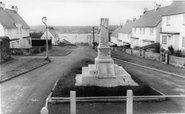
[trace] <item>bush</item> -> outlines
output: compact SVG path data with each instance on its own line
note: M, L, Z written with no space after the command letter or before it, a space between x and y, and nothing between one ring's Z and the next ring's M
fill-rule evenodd
M171 46L169 46L168 49L170 53L170 54L174 54L174 48Z
M181 50L177 50L175 53L175 57L176 56L180 57L181 55Z
M141 48L138 46L136 46L132 49L139 50Z
M156 45L155 47L155 51L156 53L160 53L160 45Z

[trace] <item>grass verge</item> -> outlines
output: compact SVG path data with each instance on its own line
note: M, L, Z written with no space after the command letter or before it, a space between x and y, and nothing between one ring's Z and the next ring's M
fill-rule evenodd
M140 85L138 86L127 86L109 87L89 86L76 86L74 85L76 80L75 79L76 74L81 74L82 68L83 66L87 66L89 64L94 64L94 61L87 59L85 60L83 60L75 65L74 66L71 70L64 75L62 79L60 79L54 91L53 92L52 97L69 97L70 95L70 91L72 90L76 91L76 96L79 97L88 97L105 96L126 96L126 93L127 89L132 89L135 96L143 96L156 95L160 95L160 94L152 89L144 82L137 77L137 75L133 74L130 72L129 72L134 80Z

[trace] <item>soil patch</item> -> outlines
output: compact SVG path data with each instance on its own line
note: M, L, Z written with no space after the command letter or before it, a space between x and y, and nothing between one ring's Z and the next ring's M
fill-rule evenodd
M140 86L127 86L109 87L89 86L75 86L76 79L75 81L76 74L81 74L82 68L83 66L87 66L89 64L94 64L94 61L87 59L85 60L83 60L75 65L74 66L71 70L64 75L62 79L59 80L55 89L53 92L52 97L69 97L70 95L70 91L72 90L76 91L76 96L79 97L87 97L104 96L126 96L126 92L128 89L132 89L135 96L143 96L156 95L160 95L160 94L152 89L144 82L137 77L137 75L133 74L130 71L129 73L132 77L139 85Z

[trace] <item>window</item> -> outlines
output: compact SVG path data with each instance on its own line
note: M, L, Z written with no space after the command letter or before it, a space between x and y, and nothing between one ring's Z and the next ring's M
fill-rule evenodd
M31 43L30 39L28 39L28 43L30 46Z
M21 34L22 33L22 29L23 28L19 27L17 29L17 34Z
M150 34L153 35L153 28L150 28Z
M11 29L7 29L8 35L12 34L11 33Z
M185 27L185 15L183 15L183 24Z
M182 47L184 47L185 49L185 37L182 37Z
M134 28L134 32L136 35L136 28Z
M142 28L140 28L140 35L142 32Z
M143 28L143 34L145 34L145 28Z
M170 17L168 16L166 17L167 21L166 19L166 25L169 26L170 26Z
M15 48L15 42L12 42L12 48Z
M162 44L168 45L167 44L167 36L163 35L162 38Z

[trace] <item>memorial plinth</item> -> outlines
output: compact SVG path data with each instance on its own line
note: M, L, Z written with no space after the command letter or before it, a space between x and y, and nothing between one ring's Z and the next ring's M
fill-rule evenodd
M111 57L111 50L109 46L108 40L109 30L109 20L106 18L101 18L100 23L99 45L98 48L98 55L96 59L95 57L95 64L89 64L88 67L82 67L82 74L77 74L76 77L76 86L96 86L107 87L126 86L130 85L132 86L136 86L138 85L131 77L123 67L119 66L116 64L114 64L114 62L112 58Z

